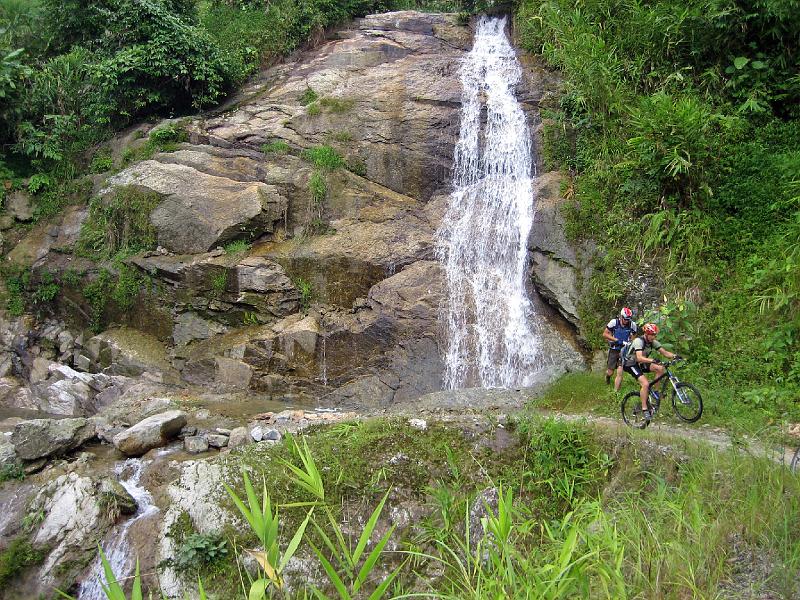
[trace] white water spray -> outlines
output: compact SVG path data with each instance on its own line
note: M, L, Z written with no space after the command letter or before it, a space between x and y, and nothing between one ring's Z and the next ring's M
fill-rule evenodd
M514 95L514 88L521 78L520 65L505 33L506 18L483 18L479 22L472 50L463 59L459 76L463 87L460 136L455 149L453 187L449 207L437 234L437 253L445 269L448 300L443 317L446 339L444 384L449 390L476 384L485 387L514 387L528 384L538 367L540 351L532 306L525 289L527 242L534 216L530 136L525 115ZM485 122L480 118L485 105Z
M151 515L159 510L153 503L152 495L139 483L144 465L140 459L129 459L116 464L115 473L120 479L120 483L135 500L137 509L135 515L113 531L110 538L103 546L103 550L116 577L120 581L132 574L134 570L134 559L132 555L128 538L128 532L133 523L144 517ZM78 600L105 600L106 596L102 590L102 586L107 582L99 556L92 568L90 575L81 583L78 595Z

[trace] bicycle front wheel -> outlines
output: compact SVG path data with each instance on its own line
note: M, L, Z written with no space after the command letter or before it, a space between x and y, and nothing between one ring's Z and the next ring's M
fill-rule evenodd
M639 429L643 429L648 426L649 421L644 419L639 391L631 391L623 399L621 405L621 409L623 420L628 426Z
M686 383L678 383L673 387L672 403L675 413L681 420L691 423L695 422L701 417L703 410L703 403L701 395L697 388L690 384Z

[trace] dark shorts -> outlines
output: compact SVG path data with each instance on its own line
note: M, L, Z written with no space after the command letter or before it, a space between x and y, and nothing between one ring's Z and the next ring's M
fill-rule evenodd
M632 375L636 380L642 375L651 371L650 367L650 363L636 363L631 366L623 366L624 371Z
M610 371L616 369L620 362L620 349L609 349L607 360L607 367Z

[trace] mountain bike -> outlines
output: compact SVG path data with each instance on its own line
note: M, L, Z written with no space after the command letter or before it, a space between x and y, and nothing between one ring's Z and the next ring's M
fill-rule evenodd
M703 409L702 397L698 389L690 384L680 381L676 375L670 371L669 367L683 359L678 358L662 364L665 368L664 373L650 382L649 388L648 407L654 419L660 407L660 403L665 394L669 392L667 385L668 380L672 387L671 402L675 413L681 420L691 423L695 422L701 417ZM623 399L621 405L622 416L625 423L633 428L644 429L649 425L650 421L644 419L640 396L640 392L636 390L628 393ZM666 379L661 386L661 391L656 390L656 384Z

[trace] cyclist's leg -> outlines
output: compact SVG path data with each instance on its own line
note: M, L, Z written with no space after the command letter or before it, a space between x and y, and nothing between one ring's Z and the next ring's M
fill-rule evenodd
M615 391L619 391L622 383L623 375L623 371L622 360L620 359L617 366L616 370L616 374L614 383L614 387Z
M637 379L641 386L640 391L640 396L642 408L643 410L647 410L648 406L647 403L649 392L649 381L646 375L642 373Z

